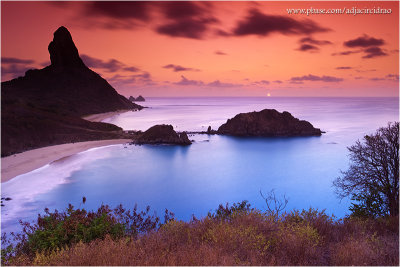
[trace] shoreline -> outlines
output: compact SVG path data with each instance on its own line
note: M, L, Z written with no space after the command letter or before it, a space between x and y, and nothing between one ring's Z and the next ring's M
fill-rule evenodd
M125 110L120 110L109 112L93 114L83 116L80 118L93 122L100 122L107 118L110 118L120 114L125 113L130 111L134 112L136 110L132 109L123 109Z
M17 176L37 169L45 165L66 157L85 151L92 148L110 145L128 143L132 141L131 139L113 139L109 140L103 140L80 142L57 145L44 147L27 151L2 158L1 159L1 183L7 182Z

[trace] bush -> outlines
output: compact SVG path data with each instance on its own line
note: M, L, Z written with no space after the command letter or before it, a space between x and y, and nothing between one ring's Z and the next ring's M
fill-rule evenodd
M188 222L175 220L172 213L166 211L165 221L162 225L156 216L148 216L150 208L142 212L124 210L121 205L112 211L104 205L96 212L91 213L70 207L65 213L46 213L41 222L39 232L35 231L22 243L22 247L28 246L27 250L15 249L14 254L2 259L4 265L162 265L345 265L399 265L398 217L391 217L375 219L349 218L338 220L322 211L312 209L281 214L278 219L275 214L254 209L245 201L231 205L220 206L216 211L201 219L193 219ZM75 234L76 225L84 224L80 230ZM49 246L50 241L54 241L54 246ZM69 242L64 238L71 235ZM67 229L59 230L67 225Z
M150 206L144 211L138 212L136 205L132 211L126 210L120 205L114 209L110 209L109 205L103 205L94 212L83 209L75 209L70 203L65 212L58 212L56 209L53 213L46 209L44 215L38 215L37 221L34 225L26 222L20 222L23 227L21 234L13 235L14 240L18 243L14 246L10 240L3 234L2 240L3 246L7 248L2 250L2 259L4 263L15 254L23 254L32 257L38 253L57 250L69 247L80 242L88 243L94 240L103 239L107 236L115 240L125 237L137 238L141 234L148 233L155 229L159 226L159 217L153 215L149 216ZM171 220L174 214L166 212L165 220Z

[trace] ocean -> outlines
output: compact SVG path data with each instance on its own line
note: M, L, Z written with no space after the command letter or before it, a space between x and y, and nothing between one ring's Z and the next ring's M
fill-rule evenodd
M19 231L18 220L33 221L39 213L43 213L44 208L64 210L69 203L79 208L96 209L102 204L109 204L112 208L121 203L127 208L133 208L136 203L139 209L145 209L148 204L161 218L165 209L172 211L177 219L189 221L193 214L198 218L206 216L209 211L213 211L221 204L232 204L246 199L255 208L266 210L266 204L260 193L266 194L273 189L278 198L288 198L286 210L315 208L340 218L347 216L350 200L336 197L332 183L349 166L348 147L367 134L373 133L379 128L399 119L399 98L254 98L207 98L198 98L149 98L142 104L149 107L141 111L124 113L104 120L128 130L145 130L156 124L172 124L177 131L205 131L209 125L215 130L228 119L241 112L259 111L266 108L289 112L295 117L311 122L313 126L327 132L318 137L268 138L242 138L226 136L196 134L188 137L195 142L187 147L164 145L115 145L93 149L62 159L20 176L2 184L2 197L12 197L1 210L1 220L2 232ZM81 203L84 195L87 199L86 204Z

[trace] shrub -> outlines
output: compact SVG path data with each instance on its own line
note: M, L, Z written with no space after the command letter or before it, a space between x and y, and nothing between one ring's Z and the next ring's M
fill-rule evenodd
M312 209L281 214L279 218L274 214L253 209L246 201L232 205L220 206L216 211L201 219L193 219L188 222L175 220L172 213L166 211L164 223L160 223L157 216L148 216L150 208L141 212L125 210L120 206L113 210L103 206L96 212L88 212L71 207L64 213L48 213L40 219L39 235L32 227L32 234L15 248L13 254L1 259L4 265L192 265L376 265L399 265L398 217L390 217L375 219L366 219L350 217L339 221L321 211ZM69 241L65 241L68 233L72 236ZM66 230L61 230L66 225L70 225ZM74 226L83 224L82 229ZM50 240L55 244L49 247Z

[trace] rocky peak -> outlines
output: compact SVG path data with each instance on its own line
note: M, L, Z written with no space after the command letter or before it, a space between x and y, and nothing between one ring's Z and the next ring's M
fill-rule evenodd
M79 55L78 51L73 41L70 33L67 28L61 25L54 33L53 41L51 41L48 47L48 50L50 54L51 65L53 68L76 67L83 67L85 66Z

